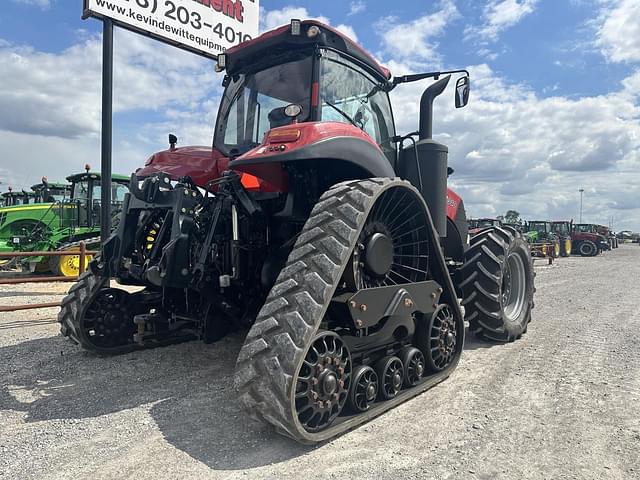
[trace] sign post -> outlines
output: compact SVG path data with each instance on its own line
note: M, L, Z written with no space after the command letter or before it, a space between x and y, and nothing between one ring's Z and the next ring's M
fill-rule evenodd
M113 21L109 18L103 19L103 46L102 77L102 120L101 143L101 228L101 242L104 243L110 234L111 226L111 189L112 167L112 105L113 83Z
M103 21L102 109L101 162L101 239L103 243L109 237L111 226L112 131L113 63L113 35L114 25L148 36L160 41L211 59L217 59L218 54L235 45L250 40L258 35L259 13L259 0L83 0L83 19L94 17Z

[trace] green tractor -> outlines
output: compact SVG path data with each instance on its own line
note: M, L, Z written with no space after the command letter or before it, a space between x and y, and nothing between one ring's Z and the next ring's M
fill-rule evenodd
M536 244L540 245L540 253L544 256L550 256L557 259L561 254L561 248L559 238L553 231L552 223L548 221L537 221L530 221L525 224L525 237L530 244Z
M32 192L28 192L23 190L18 192L13 191L13 190L10 186L7 192L2 193L0 196L0 207L16 206L21 205L26 205L34 202L35 198L35 194Z
M85 172L72 175L67 178L71 185L67 187L59 184L49 184L45 181L34 186L33 200L49 200L46 202L0 208L0 252L66 250L76 250L80 241L85 241L89 248L99 245L101 184L99 173L91 172L87 165ZM22 261L30 270L38 272L51 271L60 276L77 276L80 268L78 255L63 255L54 257L28 257ZM129 177L113 174L112 179L112 212L117 216L128 188ZM4 259L4 268L17 264L17 258ZM87 256L85 264L92 258Z
M560 255L563 257L567 257L571 255L573 247L572 238L573 225L573 221L551 221L551 227L554 234L558 237L560 244Z
M28 229L38 221L51 221L50 207L54 202L62 201L69 197L71 185L59 183L49 183L44 176L41 182L32 186L30 191L14 192L10 187L8 192L2 194L2 201L0 209L0 251L5 252L14 250L12 243L13 236L21 234L24 229ZM0 269L5 270L15 267L19 261L17 257L11 258L0 258ZM9 246L3 245L6 237L11 242Z

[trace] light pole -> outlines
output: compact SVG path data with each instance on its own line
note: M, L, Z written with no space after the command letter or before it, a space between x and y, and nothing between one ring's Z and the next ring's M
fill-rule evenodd
M579 189L580 195L580 222L578 223L582 223L583 202L583 195L584 189L582 188Z

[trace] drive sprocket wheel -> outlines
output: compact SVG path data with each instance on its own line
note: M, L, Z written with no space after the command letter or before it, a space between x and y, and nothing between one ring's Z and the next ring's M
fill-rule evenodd
M237 360L235 381L241 405L248 415L271 424L279 431L302 443L313 443L325 440L356 426L394 406L396 399L377 404L365 415L352 417L342 422L335 421L316 431L308 431L299 419L296 404L297 376L338 286L344 283L343 274L354 252L370 214L381 196L394 194L397 202L402 196L411 199L415 208L406 219L420 210L429 239L435 238L435 231L422 196L410 183L400 179L377 178L339 183L324 193L313 209L296 243L245 340ZM447 378L448 371L406 392L401 392L397 399L404 400ZM382 266L389 264L388 257L384 265L372 262L363 266L373 272L378 280L388 278ZM385 250L390 243L377 237L372 248ZM444 262L438 258L440 268L446 272ZM407 243L422 241L418 238ZM407 232L409 237L417 232Z

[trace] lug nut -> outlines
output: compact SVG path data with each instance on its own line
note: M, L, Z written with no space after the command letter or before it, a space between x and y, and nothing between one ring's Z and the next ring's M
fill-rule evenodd
M318 397L318 393L314 391L312 391L311 394L311 396L314 401L317 400Z
M437 293L440 294L444 291L443 290L440 286L437 290Z
M356 308L357 306L357 302L353 300L352 299L349 303L349 306L352 308Z
M410 298L406 298L405 297L404 302L405 307L409 308L413 306L413 302Z
M363 321L360 319L356 319L355 323L358 328L361 328L363 324Z
M435 292L432 292L430 295L431 298L434 299L435 299L437 295L436 294Z
M363 305L360 305L359 309L361 310L359 311L366 312L367 310L367 306L366 304L362 304Z

